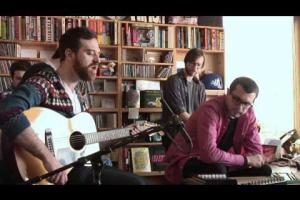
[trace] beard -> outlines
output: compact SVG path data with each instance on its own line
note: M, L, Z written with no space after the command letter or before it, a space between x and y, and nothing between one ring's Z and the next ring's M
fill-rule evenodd
M186 76L188 77L192 77L192 79L195 83L199 84L200 82L200 78L198 73L193 70L191 71L187 71L189 70L185 69Z
M96 76L96 73L93 73L93 71L92 67L93 67L97 64L95 63L91 63L90 65L86 66L82 65L82 64L78 59L78 57L75 61L74 65L74 69L80 79L84 81L91 81L95 80Z
M197 73L193 70L189 70L185 69L185 72L187 76L193 76Z

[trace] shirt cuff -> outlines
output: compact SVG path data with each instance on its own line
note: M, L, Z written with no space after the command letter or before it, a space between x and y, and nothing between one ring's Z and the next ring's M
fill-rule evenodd
M10 120L8 127L4 130L8 137L12 139L13 139L25 129L30 126L30 123L26 117L22 112L19 116L17 116Z

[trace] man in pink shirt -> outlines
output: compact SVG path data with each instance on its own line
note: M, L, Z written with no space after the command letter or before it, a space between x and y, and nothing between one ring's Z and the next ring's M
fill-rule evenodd
M226 95L212 99L202 104L192 115L185 125L186 128L193 142L193 148L187 143L180 133L176 135L175 142L170 147L166 153L166 161L170 163L165 173L166 179L171 183L176 184L180 184L183 178L189 177L198 174L214 174L218 173L227 174L227 176L267 176L271 175L272 170L265 162L262 153L262 147L257 127L253 106L255 100L259 93L259 89L256 83L251 79L247 77L239 77L233 81L228 90Z

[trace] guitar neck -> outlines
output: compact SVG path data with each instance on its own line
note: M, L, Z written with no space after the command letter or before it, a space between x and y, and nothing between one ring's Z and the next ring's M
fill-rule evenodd
M128 127L126 128L116 129L112 130L99 132L93 133L84 134L84 136L86 140L86 144L90 144L102 142L108 141L125 137L130 136L130 130L133 129Z

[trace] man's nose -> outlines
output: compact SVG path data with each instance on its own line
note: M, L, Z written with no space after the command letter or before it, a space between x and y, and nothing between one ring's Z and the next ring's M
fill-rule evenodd
M245 109L245 108L244 104L240 103L238 104L239 112L243 112Z
M94 60L93 58L94 62L100 63L98 62L100 62L100 58L99 54L95 54L94 56Z

